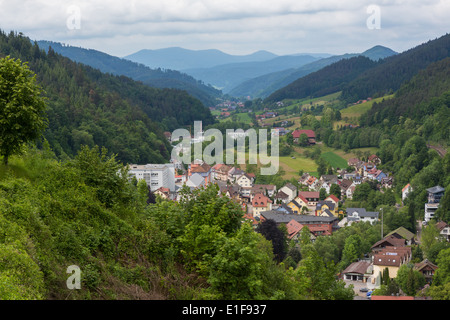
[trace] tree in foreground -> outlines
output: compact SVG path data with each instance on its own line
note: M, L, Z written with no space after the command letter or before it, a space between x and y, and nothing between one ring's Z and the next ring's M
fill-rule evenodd
M36 82L36 76L28 67L26 63L22 63L19 59L15 60L8 56L0 60L0 154L3 158L4 165L7 165L10 156L14 154L19 153L24 144L38 139L41 135L47 124L47 120L45 110L46 107L40 86Z

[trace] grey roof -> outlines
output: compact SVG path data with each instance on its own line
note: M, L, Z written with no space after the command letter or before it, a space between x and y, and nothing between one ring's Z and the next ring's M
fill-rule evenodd
M203 184L204 183L204 179L200 174L196 173L191 176L192 177L188 180L193 186L197 187Z
M347 215L352 212L358 212L358 216L361 218L368 217L373 217L378 218L379 214L379 212L369 212L364 208L348 208L346 209Z
M427 192L435 194L436 193L440 193L445 191L446 190L442 187L440 186L437 186L427 189Z
M273 220L277 223L287 223L294 219L296 221L302 224L321 223L331 223L336 220L340 220L336 217L331 217L315 216L307 215L287 214L274 210L267 211L261 212L261 214L265 219L269 220L269 219Z
M297 189L292 183L288 182L287 184L282 187L286 187L292 190L293 191L297 191Z

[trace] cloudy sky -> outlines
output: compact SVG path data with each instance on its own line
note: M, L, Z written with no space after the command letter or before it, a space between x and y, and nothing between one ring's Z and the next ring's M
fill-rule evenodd
M121 57L143 49L156 49L176 46L195 50L215 48L231 54L248 54L260 50L266 50L276 54L313 53L325 53L338 54L363 51L375 45L384 45L400 52L450 32L450 0L146 0L18 0L0 0L0 29L7 32L11 30L22 32L34 40L50 40L97 50Z

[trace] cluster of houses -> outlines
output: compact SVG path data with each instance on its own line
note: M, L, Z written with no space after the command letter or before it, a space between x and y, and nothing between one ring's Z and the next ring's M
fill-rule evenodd
M378 186L380 189L385 188L392 188L393 184L393 177L375 167L381 163L381 161L377 155L371 155L368 159L368 161L364 161L354 158L348 160L348 168L340 170L334 175L323 175L322 177L318 178L305 172L299 179L299 184L306 186L311 191L318 191L323 188L329 195L331 186L335 184L339 185L342 195L348 199L352 199L356 186L367 181L378 181ZM350 167L352 171L347 171Z
M235 200L241 205L245 213L244 218L251 221L255 227L264 220L274 220L276 224L285 226L289 240L297 241L303 229L306 225L312 241L321 236L330 235L337 230L357 222L368 222L373 224L379 221L379 212L369 212L364 208L340 208L340 199L330 193L331 186L336 183L341 189L341 194L351 199L355 186L368 179L374 179L370 175L379 163L376 156L371 156L367 162L349 160L349 166L354 166L355 172L340 171L338 175L324 175L320 179L306 173L299 178L299 185L307 186L299 190L291 183L287 183L279 189L273 184L255 184L255 175L244 171L238 167L224 164L209 165L202 161L193 161L182 174L176 164L167 164L131 165L129 175L138 179L144 179L155 194L165 199L176 201L180 200L179 190L184 187L196 189L216 184L219 190L218 196L225 196ZM395 277L400 266L411 261L411 246L414 242L414 234L401 227L382 238L372 246L372 251L369 257L354 263L344 270L341 275L343 279L364 282L375 288L379 285L381 275L387 267L391 278ZM414 267L423 274L430 282L437 267L427 259ZM438 204L444 192L443 188L436 186L428 190L428 204ZM450 228L444 221L437 224L443 238L450 242ZM406 185L401 193L404 200L412 190L411 185ZM320 200L320 190L326 189L327 197Z
M245 213L245 218L251 220L255 226L264 220L271 219L277 223L286 225L289 232L289 239L295 239L306 224L311 232L312 238L322 235L329 235L339 228L361 221L368 221L372 223L378 222L378 212L369 212L362 208L355 208L339 209L340 200L329 192L333 183L339 185L344 195L351 199L351 192L357 184L361 183L365 179L354 179L345 172L343 176L327 175L317 178L306 173L299 180L299 185L308 186L299 190L290 182L278 189L274 184L255 184L255 175L244 171L239 167L222 164L211 166L201 160L197 160L187 166L187 170L182 170L174 164L154 165L131 165L129 174L137 179L144 179L155 194L165 199L176 201L180 200L179 190L185 186L192 189L196 189L208 186L210 184L217 184L219 191L218 196L226 196L233 199L241 205ZM324 199L320 199L320 188L325 189L328 196Z
M372 289L380 287L381 282L381 277L386 268L388 270L390 278L396 278L399 269L402 265L411 263L412 255L411 245L415 244L415 235L403 227L399 228L387 234L384 238L372 245L370 254L365 258L351 264L341 272L341 278L345 280L366 283L368 288ZM414 269L423 274L428 284L431 284L434 274L438 267L430 261L426 259L418 263L414 263ZM441 229L450 228L446 223L441 222Z

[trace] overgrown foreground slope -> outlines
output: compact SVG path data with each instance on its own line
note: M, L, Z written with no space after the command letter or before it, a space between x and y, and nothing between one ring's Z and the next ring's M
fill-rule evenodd
M332 265L326 266L316 251L305 246L299 267L289 269L274 260L272 245L261 234L254 231L248 223L242 223L242 209L227 197L217 197L217 189L213 187L192 193L186 191L186 199L179 203L160 201L153 203L145 184L128 182L126 172L115 158L106 156L106 150L84 147L72 161L59 162L48 148L41 151L30 149L22 156L12 158L9 167L1 167L0 175L0 299L277 299L351 299L354 292L335 279L335 270ZM74 265L81 269L81 289L69 290L67 284L67 268Z

